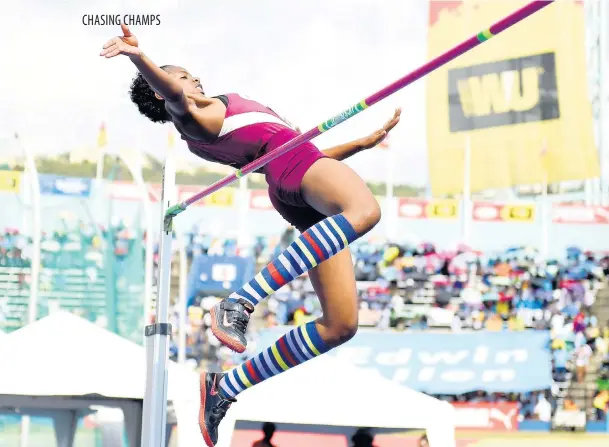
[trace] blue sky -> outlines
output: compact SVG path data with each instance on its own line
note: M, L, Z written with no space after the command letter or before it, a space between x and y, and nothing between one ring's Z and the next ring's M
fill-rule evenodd
M54 153L94 145L100 121L106 122L110 144L115 148L139 146L161 158L167 142L167 129L140 116L126 94L135 70L127 58L103 59L98 56L103 43L119 32L112 26L83 26L82 14L160 14L162 25L132 27L144 51L157 63L181 65L200 77L208 94L237 92L269 105L305 130L332 116L421 65L426 59L427 0L310 0L297 2L274 0L197 1L193 0L85 0L14 0L0 18L0 47L3 63L3 81L0 85L0 135L9 135L18 130L36 151ZM390 117L396 105L403 108L403 119L390 141L397 157L393 169L397 183L424 184L427 179L424 81L419 81L317 139L316 143L322 148L364 135L374 130ZM349 163L363 178L380 181L387 176L387 151L376 150L356 155ZM180 143L180 152L188 150Z

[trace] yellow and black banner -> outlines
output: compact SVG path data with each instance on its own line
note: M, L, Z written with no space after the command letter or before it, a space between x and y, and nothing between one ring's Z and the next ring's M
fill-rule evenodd
M518 222L531 223L535 221L535 214L536 208L534 204L523 204L525 203L512 204L482 203L478 202L473 204L472 214L472 218L474 221L485 222Z
M430 200L410 198L400 198L398 206L398 216L411 219L452 219L458 217L459 213L459 202L453 199L439 200Z
M461 193L463 184L464 151L467 143L471 148L471 186L473 191L544 182L546 175L549 182L586 179L600 175L598 159L593 137L593 124L591 107L587 94L584 15L583 3L575 0L560 0L428 75L427 81L427 117L430 178L433 195ZM434 57L507 15L525 4L526 0L476 0L448 1L431 0L428 44L430 57Z

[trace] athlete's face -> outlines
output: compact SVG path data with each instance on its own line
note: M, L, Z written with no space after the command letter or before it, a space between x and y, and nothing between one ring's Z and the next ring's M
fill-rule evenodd
M179 67L172 66L165 68L165 71L176 80L179 82L182 87L185 94L205 94L199 78L194 77L183 68Z

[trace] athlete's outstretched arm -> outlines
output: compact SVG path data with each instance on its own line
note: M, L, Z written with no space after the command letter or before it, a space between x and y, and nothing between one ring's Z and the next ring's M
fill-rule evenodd
M382 142L390 131L397 125L400 119L401 109L397 108L393 117L380 129L366 137L362 138L340 145L329 148L322 152L329 157L338 160L343 160L365 149L368 149L374 147Z
M128 56L154 91L160 95L165 101L173 113L180 115L188 113L188 103L181 86L167 73L151 61L142 51L139 47L137 39L130 31L126 25L122 24L121 28L124 36L118 36L106 42L100 55L107 58L111 58L122 54Z

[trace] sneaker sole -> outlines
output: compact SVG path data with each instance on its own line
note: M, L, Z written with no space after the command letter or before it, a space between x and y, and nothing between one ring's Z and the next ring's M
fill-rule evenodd
M218 327L217 322L216 316L215 307L213 307L210 312L212 321L212 325L211 329L214 336L224 345L230 349L238 353L243 353L246 349L245 345L229 336L223 331Z
M205 420L205 407L207 390L206 389L206 372L202 372L200 376L200 393L201 403L199 413L199 424L201 432L203 436L204 440L208 447L215 447L215 445L212 441L207 430Z

